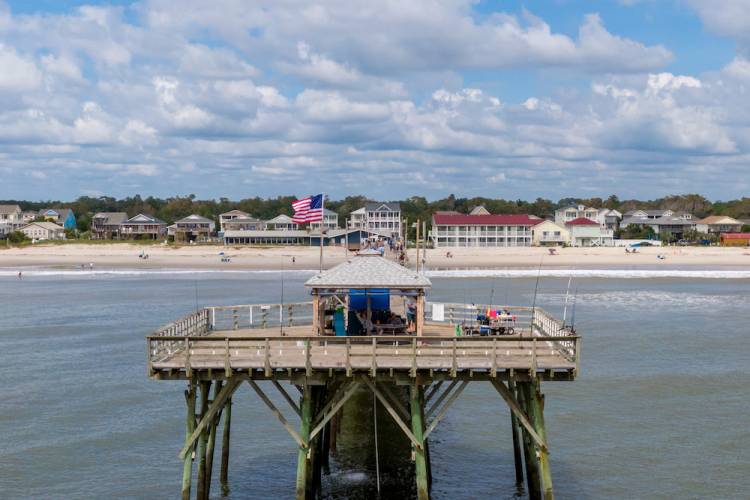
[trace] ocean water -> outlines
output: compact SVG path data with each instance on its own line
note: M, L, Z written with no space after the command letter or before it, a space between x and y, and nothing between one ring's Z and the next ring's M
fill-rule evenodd
M576 294L575 323L583 338L581 374L577 381L543 383L554 486L558 498L747 498L750 487L750 385L747 378L750 355L750 273L742 269L713 271L671 270L664 272L605 269L581 272L543 272L538 284L536 270L496 271L489 279L474 271L432 271L431 300L531 304L536 293L538 305L561 315L570 274L575 274L570 292ZM311 271L265 272L226 272L27 269L21 281L14 270L0 268L0 436L0 495L4 498L177 498L180 489L181 463L176 456L184 438L184 383L147 380L145 334L201 305L279 301L283 290L285 301L306 300L302 284ZM471 384L431 437L434 499L523 498L514 483L509 414L504 404L488 384ZM238 393L233 410L229 499L293 497L296 457L294 442L249 389ZM370 442L361 442L347 450L342 449L324 486L326 498L368 498L374 496L375 466ZM408 498L413 491L406 451L391 442L387 418L380 414L379 451L383 498ZM211 497L220 498L220 488L214 483Z

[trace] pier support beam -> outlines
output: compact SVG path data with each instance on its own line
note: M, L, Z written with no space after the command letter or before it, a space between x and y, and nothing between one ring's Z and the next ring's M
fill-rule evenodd
M216 440L216 434L220 413L214 416L213 419L207 427L208 431L208 436L206 456L206 476L205 497L207 500L210 496L210 491L213 468L213 459ZM220 391L222 387L222 381L216 381L214 384L214 401L218 400Z
M511 410L510 414L512 433L512 438L514 454L515 474L517 484L522 484L524 480L523 467L523 461L519 433L521 430L519 424L517 423L515 414ZM510 394L516 394L515 382L511 380L508 381Z
M222 450L221 461L220 480L222 491L222 495L225 496L229 494L228 479L228 469L230 445L231 419L232 398L229 398L223 411L224 415L223 433L222 440Z
M296 482L296 500L308 500L312 498L311 492L309 491L310 459L310 446L300 446L298 453L297 475ZM306 384L303 389L301 405L300 404L301 420L299 436L304 444L308 444L311 429L313 408L312 386Z
M424 395L421 387L415 380L410 387L410 402L412 434L418 443L419 447L414 446L415 462L415 471L418 500L429 500L429 484L426 453L425 449L424 432Z
M528 430L524 429L523 434L523 441L526 470L526 481L530 500L541 500L539 466L538 459L534 442ZM517 386L517 398L525 414L529 415L530 402L526 396L530 393L527 389L529 382L519 382Z
M206 498L206 453L208 433L208 426L203 428L198 440L197 455L198 461L197 488L197 500L202 500ZM200 381L200 388L201 403L200 418L202 421L208 410L211 382L209 381Z
M196 401L195 386L194 382L190 379L188 388L185 392L185 396L187 409L186 416L186 444L195 428L195 411ZM189 452L184 459L182 483L182 500L190 500L190 495L192 476L192 463L193 461L192 452Z
M526 384L526 396L529 418L533 424L537 433L546 444L546 432L543 414L544 402L544 398L540 390L540 382L537 380ZM554 497L552 485L552 478L548 450L536 447L539 471L541 481L543 500L553 500Z

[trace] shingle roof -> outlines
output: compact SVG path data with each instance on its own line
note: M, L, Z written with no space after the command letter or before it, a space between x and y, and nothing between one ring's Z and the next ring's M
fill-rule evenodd
M179 220L175 222L175 224L184 223L193 223L197 222L204 223L211 223L214 221L212 220L197 214L193 214Z
M123 212L102 212L96 213L93 217L93 219L105 219L105 224L119 224L123 222L128 219L127 213Z
M696 224L741 224L741 222L733 218L726 216L716 215L714 216L708 216L703 219L696 221Z
M166 222L154 217L147 214L137 214L137 215L123 222L123 224L162 224L166 226Z
M0 205L0 214L5 214L16 213L21 211L20 207L17 205Z
M21 228L22 230L27 228L31 226L36 226L41 227L46 230L55 231L60 231L65 229L63 227L52 222L32 222Z
M385 206L392 211L401 211L400 203L396 202L367 202L365 205L365 209L368 211L373 211L377 210L380 206Z
M471 215L452 213L439 212L434 214L433 219L435 224L446 225L535 225L543 221L538 218L534 218L526 214L483 215Z
M238 210L231 210L231 211L220 214L220 216L229 215L240 215L244 216L249 217L249 214L245 212Z
M380 256L363 255L352 258L345 262L312 277L304 285L311 288L356 289L386 288L393 289L423 289L431 287L431 283L428 278Z
M271 219L266 221L267 224L288 224L293 223L293 221L291 217L287 215L283 214L281 214Z

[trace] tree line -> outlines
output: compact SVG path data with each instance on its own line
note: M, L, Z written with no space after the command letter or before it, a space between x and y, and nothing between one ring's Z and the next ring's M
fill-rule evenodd
M699 194L673 195L651 200L621 199L614 195L604 198L566 198L556 201L540 198L533 201L496 199L484 197L462 198L452 194L446 198L430 201L419 195L400 200L389 200L400 202L403 215L410 223L419 220L429 221L435 212L448 210L467 213L477 206L483 205L490 213L526 213L545 218L552 217L556 209L575 204L582 204L590 207L615 209L623 213L636 209L667 209L677 212L689 212L699 219L708 215L725 215L736 218L750 218L750 197L727 201L711 201ZM265 221L280 214L292 215L291 203L298 197L292 195L269 198L256 197L233 201L226 198L215 200L200 200L192 195L165 198L133 196L120 199L105 196L95 197L82 196L71 202L57 201L47 201L3 200L0 204L17 204L24 210L38 210L50 207L71 208L76 215L79 231L88 231L93 214L100 212L126 212L130 217L142 212L151 215L170 223L189 215L196 214L218 221L219 214L235 209L240 210ZM342 225L351 212L363 206L368 198L358 194L339 200L326 200L325 207L338 213Z

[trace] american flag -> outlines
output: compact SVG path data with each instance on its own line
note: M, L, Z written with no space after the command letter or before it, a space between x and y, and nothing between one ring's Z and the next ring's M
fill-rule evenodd
M323 194L319 194L302 199L294 201L292 205L294 212L292 219L295 224L303 224L309 222L323 221Z

